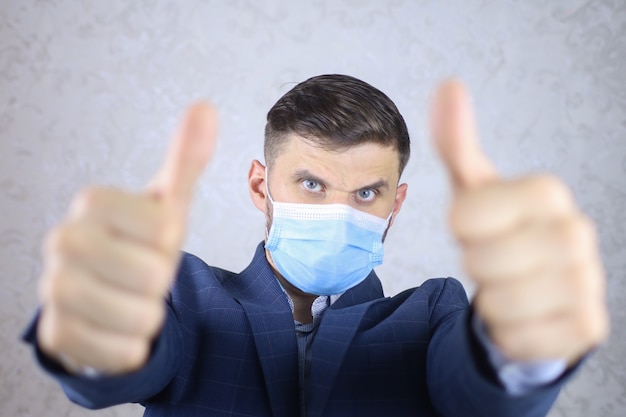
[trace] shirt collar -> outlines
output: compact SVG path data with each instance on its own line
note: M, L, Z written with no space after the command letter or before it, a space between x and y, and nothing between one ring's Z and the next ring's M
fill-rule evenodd
M311 308L311 313L313 318L313 322L317 323L327 308L339 299L343 293L335 294L336 295L324 296L322 295L317 297L313 302ZM290 307L293 315L294 309L294 303L290 296L282 285L278 279L277 281L279 285L286 297Z

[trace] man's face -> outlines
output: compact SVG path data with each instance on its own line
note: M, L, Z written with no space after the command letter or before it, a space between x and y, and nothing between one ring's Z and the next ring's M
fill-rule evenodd
M406 184L398 185L399 177L399 161L397 151L391 147L385 147L372 142L338 151L328 151L297 135L291 135L283 145L268 174L269 190L273 200L279 202L318 204L343 204L351 206L356 209L386 219L393 211L398 212L406 192ZM271 211L265 214L271 215Z
M340 204L349 205L358 210L386 219L391 214L390 227L406 196L407 184L399 184L399 160L397 151L392 148L370 143L338 151L325 150L301 137L293 135L283 145L269 171L258 161L253 161L248 177L250 193L255 206L265 214L267 232L272 224L272 208L266 190L266 177L269 182L268 186L272 199L277 202L316 204ZM313 296L304 293L292 285L278 273L270 253L266 252L268 260L282 284L292 297L296 295Z

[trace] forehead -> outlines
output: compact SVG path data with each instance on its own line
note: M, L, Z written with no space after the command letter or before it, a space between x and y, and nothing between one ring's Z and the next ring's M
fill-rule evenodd
M322 178L340 183L346 186L354 186L358 187L358 183L367 183L373 180L383 179L391 183L397 183L399 179L399 156L395 148L374 143L365 143L355 146L333 150L329 150L310 140L292 133L284 142L274 161L274 168L285 176L298 171L307 170Z

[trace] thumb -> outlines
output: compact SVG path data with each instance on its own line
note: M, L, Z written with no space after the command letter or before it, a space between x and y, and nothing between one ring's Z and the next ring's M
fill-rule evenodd
M214 153L217 133L217 113L213 107L203 102L198 102L190 107L184 116L179 129L172 139L171 144L162 166L151 182L148 189L163 198L168 199L180 207L186 208L190 204L195 184Z
M459 80L447 80L437 87L431 107L430 119L431 133L437 150L446 168L454 189L458 191L467 188L479 186L497 179L497 173L493 165L480 148L479 140L477 134L474 115L469 95L464 85Z

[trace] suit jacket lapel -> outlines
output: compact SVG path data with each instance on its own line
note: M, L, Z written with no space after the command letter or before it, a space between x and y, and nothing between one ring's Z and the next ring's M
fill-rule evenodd
M367 278L357 286L345 292L330 308L337 309L352 306L373 300L381 298L384 296L381 282L374 271L371 271Z
M292 417L299 414L299 395L297 346L292 312L285 295L265 257L264 245L260 244L251 263L243 272L224 283L245 310L252 330L273 413L277 417Z
M362 283L345 293L325 312L312 345L311 369L308 381L307 394L307 417L322 416L340 367L343 362L346 353L364 315L373 300L380 299L383 295L381 283L373 271Z

